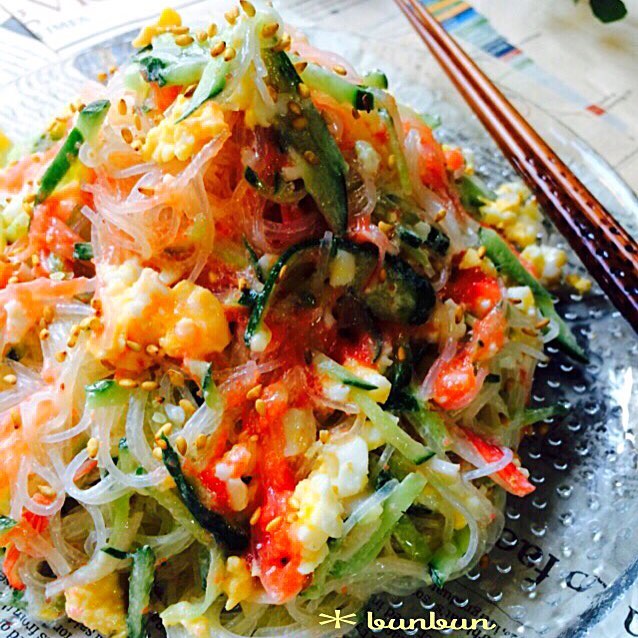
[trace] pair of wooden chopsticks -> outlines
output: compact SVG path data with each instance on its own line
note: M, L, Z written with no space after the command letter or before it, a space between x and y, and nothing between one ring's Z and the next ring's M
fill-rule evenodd
M638 333L638 246L629 234L585 187L455 41L426 9L416 0L395 0L421 38L517 172L522 176L556 226L613 303L634 329Z

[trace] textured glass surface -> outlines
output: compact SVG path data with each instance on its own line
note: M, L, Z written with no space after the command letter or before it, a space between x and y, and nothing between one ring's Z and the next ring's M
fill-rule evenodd
M597 624L638 577L638 483L636 437L638 402L638 340L628 325L617 314L597 286L585 299L567 293L561 297L560 310L591 353L589 366L576 364L550 347L551 362L539 369L533 392L534 405L545 405L559 399L570 403L568 417L541 425L522 447L522 459L538 489L527 499L508 499L504 532L493 553L465 578L446 586L444 590L426 589L400 599L379 598L370 605L376 617L426 618L429 611L460 618L485 613L500 629L471 635L508 636L578 637ZM512 170L459 99L427 53L360 39L347 35L317 31L311 34L316 44L344 53L361 71L380 67L388 73L391 90L416 109L441 116L443 123L437 134L474 151L477 168L494 184L512 177ZM32 135L97 72L123 60L128 52L129 33L108 44L85 51L63 64L43 69L3 91L0 101L0 124L19 135ZM541 130L546 138L595 193L633 233L637 235L638 207L635 196L605 163L569 131L538 109L523 95L509 95ZM356 631L361 635L373 635L361 624ZM559 246L565 243L559 235L552 239ZM611 629L599 634L593 634L611 638Z

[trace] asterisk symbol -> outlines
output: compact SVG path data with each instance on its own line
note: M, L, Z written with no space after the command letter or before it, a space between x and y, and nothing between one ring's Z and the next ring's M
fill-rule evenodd
M319 625L334 623L336 629L341 629L341 623L346 623L352 625L356 625L356 622L350 619L356 617L356 614L352 613L344 616L341 615L341 609L336 609L334 617L324 613L319 614L319 616L327 620L320 621Z

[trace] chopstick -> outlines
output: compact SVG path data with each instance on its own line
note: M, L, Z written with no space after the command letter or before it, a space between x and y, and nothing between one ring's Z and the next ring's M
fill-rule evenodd
M416 0L394 0L453 83L517 172L528 185L550 218L612 302L633 328L638 333L638 244L578 179L464 51L427 10Z

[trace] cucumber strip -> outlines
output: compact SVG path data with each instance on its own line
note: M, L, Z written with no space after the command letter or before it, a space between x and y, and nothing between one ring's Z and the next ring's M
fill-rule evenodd
M423 490L427 482L424 476L418 473L411 473L403 479L384 503L379 526L364 545L350 558L344 561L340 560L336 561L331 571L331 577L342 578L350 574L357 574L377 557L392 534L398 522L410 506Z
M306 193L303 189L297 190L292 182L285 182L277 172L275 176L275 186L271 188L265 184L251 167L246 166L244 173L244 177L250 186L256 190L261 196L270 201L281 204L289 204L299 202Z
M207 101L219 95L226 85L226 77L229 70L229 63L225 61L221 55L209 61L190 100L188 107L176 121L176 124L184 120Z
M100 550L110 556L119 560L124 560L130 558L129 552L118 549L110 546L102 547Z
M411 402L416 409L405 412L405 416L419 434L428 445L438 453L444 453L449 444L450 439L445 422L440 414L430 409L424 402L417 398L416 393L412 391L408 391Z
M395 526L393 533L393 537L404 552L413 560L424 564L428 564L433 555L433 551L425 539L423 535L416 527L409 516L410 515L404 514Z
M74 244L73 259L76 260L87 261L93 259L94 256L92 244L88 242L79 242Z
M384 410L362 390L353 388L350 392L352 399L366 416L380 431L387 444L391 445L411 462L416 465L420 465L434 456L435 452L412 438L409 434L402 429L398 423L398 419Z
M397 233L402 242L413 248L421 248L426 247L431 249L438 254L443 256L447 253L450 243L449 237L444 233L438 229L432 226L426 238L422 236L413 230L406 226L399 224L396 227Z
M347 165L323 118L310 99L300 97L298 90L301 79L287 54L283 51L275 51L271 49L262 49L262 56L269 75L269 82L285 102L286 111L278 115L274 123L282 147L289 152L295 164L300 167L306 189L331 228L338 235L346 232L348 211L345 174L347 170ZM294 104L294 109L300 114L296 115L289 108Z
M157 488L149 488L143 491L156 501L160 506L169 511L172 516L178 525L185 528L199 543L207 547L211 547L216 545L214 537L196 521L189 510L175 493L171 491L163 491Z
M355 109L370 112L374 107L374 97L371 92L362 87L347 81L335 73L315 64L310 63L301 74L302 81L310 87L318 90L329 95L341 103L346 103L351 105Z
M452 543L446 543L436 551L430 562L430 573L433 584L439 588L443 586L449 577L454 571L455 567L459 560L465 553L469 544L470 534L469 525L455 532Z
M372 247L359 245L343 239L336 238L332 244L335 251L340 249L349 252L355 256L356 264L355 280L353 286L355 293L377 319L419 325L429 317L435 302L435 293L429 281L417 273L405 261L393 256L386 256L384 263L386 277L384 281L376 280L370 283L370 278L377 266L377 253ZM270 303L282 269L293 258L306 250L315 249L320 245L320 240L308 240L288 248L279 258L269 273L262 291L257 296L244 335L245 344L249 347L254 336L259 332Z
M223 398L212 376L212 364L210 364L207 370L202 383L202 391L206 405L212 410L219 411L223 411L224 407Z
M489 188L481 178L476 175L463 175L457 183L460 196L461 202L465 208L475 211L489 201L496 199L496 193Z
M365 86L384 90L388 88L389 85L387 75L383 72L379 70L375 70L367 73L363 76L362 81L362 85Z
M531 425L551 418L557 416L563 416L567 414L567 410L564 405L558 404L540 408L525 408L519 418L514 419L518 425L523 426Z
M405 156L396 131L394 120L386 108L381 108L378 112L381 120L385 123L389 137L390 148L395 158L397 171L402 190L404 194L411 194L412 188L409 173Z
M245 344L250 348L253 337L259 332L264 318L272 299L272 294L281 272L284 266L297 254L309 248L317 247L319 244L318 240L307 240L288 248L279 258L270 271L264 285L263 289L257 297L247 324L244 336Z
M531 289L536 303L543 316L555 322L558 326L559 332L556 338L557 344L568 354L578 361L587 363L589 359L568 326L556 311L553 299L551 295L523 266L504 240L492 229L481 227L479 231L479 237L482 244L486 249L487 255L499 271L503 273L520 285L527 286Z
M123 388L113 379L103 379L92 384L85 386L86 397L88 405L92 408L101 407L109 407L125 403L129 399L130 391Z
M75 126L69 133L67 138L42 177L36 197L36 203L42 203L53 191L66 174L73 163L77 158L81 144L86 141L91 141L96 134L105 118L110 107L110 102L106 100L99 100L89 104L80 112Z
M205 507L198 498L194 489L183 474L178 454L174 451L165 435L162 439L167 446L163 451L163 461L169 473L175 481L180 499L198 523L206 530L210 532L219 543L225 546L230 550L235 552L245 550L248 544L248 538L245 531L232 525L221 515Z
M128 610L126 622L128 638L145 638L146 632L146 618L149 610L150 596L155 574L155 554L150 546L146 545L137 549L132 555L132 567L129 578L129 595Z
M366 391L379 389L376 385L369 383L358 377L343 366L321 353L316 353L313 359L314 367L319 371L341 382L346 385Z
M248 253L250 263L258 279L261 283L265 283L265 278L263 270L259 263L259 259L254 249L248 241L244 235L243 242L245 247Z

